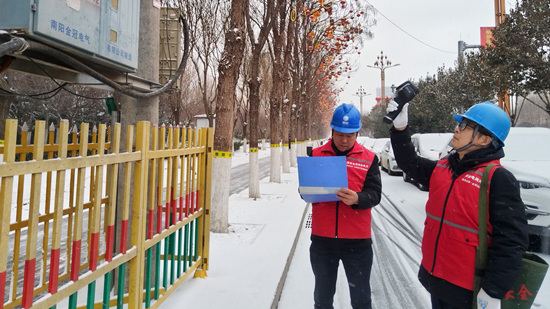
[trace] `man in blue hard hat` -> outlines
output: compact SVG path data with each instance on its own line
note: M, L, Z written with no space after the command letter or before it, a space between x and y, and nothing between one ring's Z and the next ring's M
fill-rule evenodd
M371 208L378 204L381 198L381 180L378 159L375 154L356 142L356 138L361 126L361 116L355 105L343 103L336 108L330 124L332 128L332 137L325 145L313 149L312 156L346 156L347 164L348 188L342 188L336 193L340 201L315 203L312 206L312 230L310 252L310 259L315 279L314 300L316 308L333 308L333 299L335 292L339 262L342 261L346 274L349 286L352 307L356 309L371 308L371 299L370 278L373 256L371 234Z
M392 145L397 163L402 170L429 188L424 231L422 242L422 260L418 276L420 281L431 295L432 309L467 308L500 309L501 301L511 288L521 263L522 254L527 248L528 240L525 207L520 197L519 185L512 173L499 165L504 154L503 146L511 126L509 116L500 108L489 101L473 105L464 115L453 115L458 122L450 145L454 148L445 158L435 161L417 156L412 143L408 126L408 103L404 105L401 111L393 121L393 126L390 130ZM498 164L491 172L489 178L487 234L488 238L488 264L482 279L480 292L474 297L474 285L476 250L478 243L478 210L481 176L486 166L493 163ZM388 106L388 112L398 111L398 103L391 101Z

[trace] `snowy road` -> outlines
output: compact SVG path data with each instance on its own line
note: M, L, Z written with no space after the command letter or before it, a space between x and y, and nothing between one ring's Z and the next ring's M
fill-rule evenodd
M372 229L374 258L371 279L373 308L429 308L429 296L417 279L417 273L421 256L420 246L422 235L423 218L419 216L411 216L411 214L423 214L423 204L428 194L410 186L415 191L411 192L407 190L395 190L394 188L404 184L401 177L391 177L383 172L383 188L389 188L384 193L380 205L373 209ZM410 204L404 205L403 197L393 192L415 195L421 194L414 198Z

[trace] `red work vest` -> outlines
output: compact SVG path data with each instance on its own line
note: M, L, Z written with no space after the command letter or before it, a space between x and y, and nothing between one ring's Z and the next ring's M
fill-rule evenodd
M425 221L424 234L422 241L422 265L432 275L469 290L473 290L476 249L479 243L478 234L478 204L481 179L484 169L488 165L493 163L500 164L500 160L494 160L478 166L461 175L453 181L449 163L446 159L439 161L430 178L429 196L426 206L427 217ZM491 235L492 227L488 221L488 235ZM494 168L489 175L489 184L494 171ZM490 240L487 241L490 247Z
M354 209L340 201L338 202L330 202L314 203L312 206L312 235L334 238L359 239L371 238L371 208L362 210ZM356 192L360 192L363 188L364 183L368 169L371 167L375 154L356 142L354 146L347 156L348 188ZM331 140L324 145L313 149L313 156L334 156L336 155L331 146Z

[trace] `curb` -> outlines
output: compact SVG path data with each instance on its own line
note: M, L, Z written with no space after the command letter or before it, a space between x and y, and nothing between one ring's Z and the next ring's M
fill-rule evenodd
M300 224L297 231L295 239L294 239L292 247L289 254L282 274L276 289L273 301L270 307L272 309L277 309L287 276L295 251L299 237L303 228L307 213L311 204L310 203L306 203Z

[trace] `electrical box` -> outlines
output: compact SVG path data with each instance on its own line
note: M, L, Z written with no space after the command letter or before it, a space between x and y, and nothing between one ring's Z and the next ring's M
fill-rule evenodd
M0 29L12 33L26 36L56 47L72 55L124 72L135 72L138 62L139 22L139 11L140 1L108 0L0 0Z
M162 7L160 14L160 37L159 60L159 84L166 84L170 78L174 75L181 61L182 53L181 39L182 33L181 26L179 22L180 12L177 8ZM172 88L177 89L179 88L179 83L177 82L173 84Z

